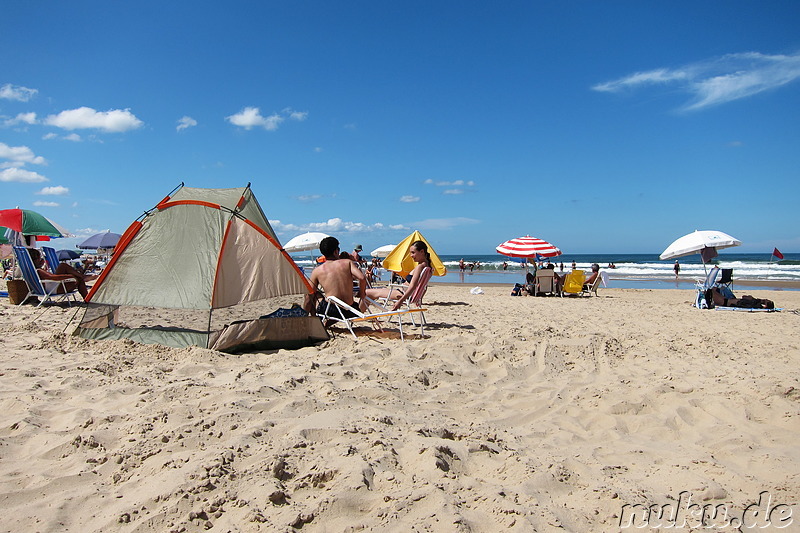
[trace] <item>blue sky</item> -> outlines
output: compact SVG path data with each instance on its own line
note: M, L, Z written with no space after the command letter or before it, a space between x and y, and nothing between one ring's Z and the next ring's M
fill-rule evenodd
M798 205L800 158L800 2L794 1L440 2L9 2L4 5L0 44L0 206L35 209L80 236L108 229L119 233L182 181L195 187L237 187L249 182L283 242L304 231L322 231L337 236L345 249L361 242L366 250L398 241L418 228L441 254L491 253L501 241L528 234L549 240L568 253L660 253L676 238L695 229L721 229L743 241L742 252L800 251Z

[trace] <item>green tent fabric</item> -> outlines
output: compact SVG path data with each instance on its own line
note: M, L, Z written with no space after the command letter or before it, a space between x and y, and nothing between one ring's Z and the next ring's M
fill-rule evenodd
M252 303L284 296L311 293L313 289L299 268L283 249L249 186L235 189L208 189L181 187L133 223L120 239L112 259L86 298L89 305L77 334L89 338L125 338L174 346L197 345L211 348L229 323L250 318L236 312L220 313L225 308L243 308ZM309 336L323 340L328 338L318 318L306 317L307 321L296 321L299 337ZM215 319L215 313L233 318L223 323ZM250 338L247 344L256 345L267 339Z

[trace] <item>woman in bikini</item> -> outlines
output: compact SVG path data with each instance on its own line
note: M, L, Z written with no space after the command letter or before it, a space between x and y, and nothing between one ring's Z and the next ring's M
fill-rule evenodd
M402 286L404 287L391 290L387 288L375 289L366 289L366 296L374 300L385 298L395 300L392 310L398 310L403 303L414 291L420 281L421 273L425 267L430 267L431 259L426 243L422 241L416 241L410 246L409 251L411 257L417 264L410 274L410 280Z

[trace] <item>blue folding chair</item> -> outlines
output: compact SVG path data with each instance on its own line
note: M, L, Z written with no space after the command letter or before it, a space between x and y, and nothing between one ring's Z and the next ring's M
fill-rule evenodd
M41 250L44 252L45 258L51 273L55 274L60 262L58 259L57 254L54 248L48 247L41 247Z
M20 306L32 297L42 298L37 308L47 302L51 302L55 303L70 298L76 302L75 294L78 290L68 291L66 287L66 282L72 279L58 280L41 280L39 277L29 253L25 247L21 246L14 246L13 248L18 265L28 288L28 294L20 301ZM64 293L57 293L61 287Z
M706 278L703 280L697 280L696 283L697 294L694 306L701 309L706 309L711 306L706 297L706 291L713 288L715 285L721 269L717 266L713 266L707 274Z

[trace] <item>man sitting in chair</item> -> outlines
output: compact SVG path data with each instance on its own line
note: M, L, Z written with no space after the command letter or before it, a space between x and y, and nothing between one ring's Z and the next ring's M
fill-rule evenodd
M599 264L593 263L591 267L592 274L584 281L584 290L589 290L592 286L597 278L600 274L600 269Z
M358 295L362 301L362 305L366 308L366 300L364 300L366 285L366 279L363 273L352 260L339 260L339 241L333 237L326 237L320 243L319 249L326 260L312 271L310 281L315 288L322 287L325 295L336 297L352 307L356 308L360 306L354 302L353 287L353 280L357 281L359 286ZM327 304L322 298L316 306L314 301L322 295L317 292L305 296L303 308L311 315L322 314Z
M81 273L74 268L64 262L60 263L55 273L52 273L44 269L46 262L40 251L35 248L28 248L28 251L38 275L41 280L50 280L55 281L70 280L65 283L67 292L77 289L81 296L85 299L88 293L86 282L97 279L98 276L92 275L85 275ZM63 292L60 286L58 293Z

